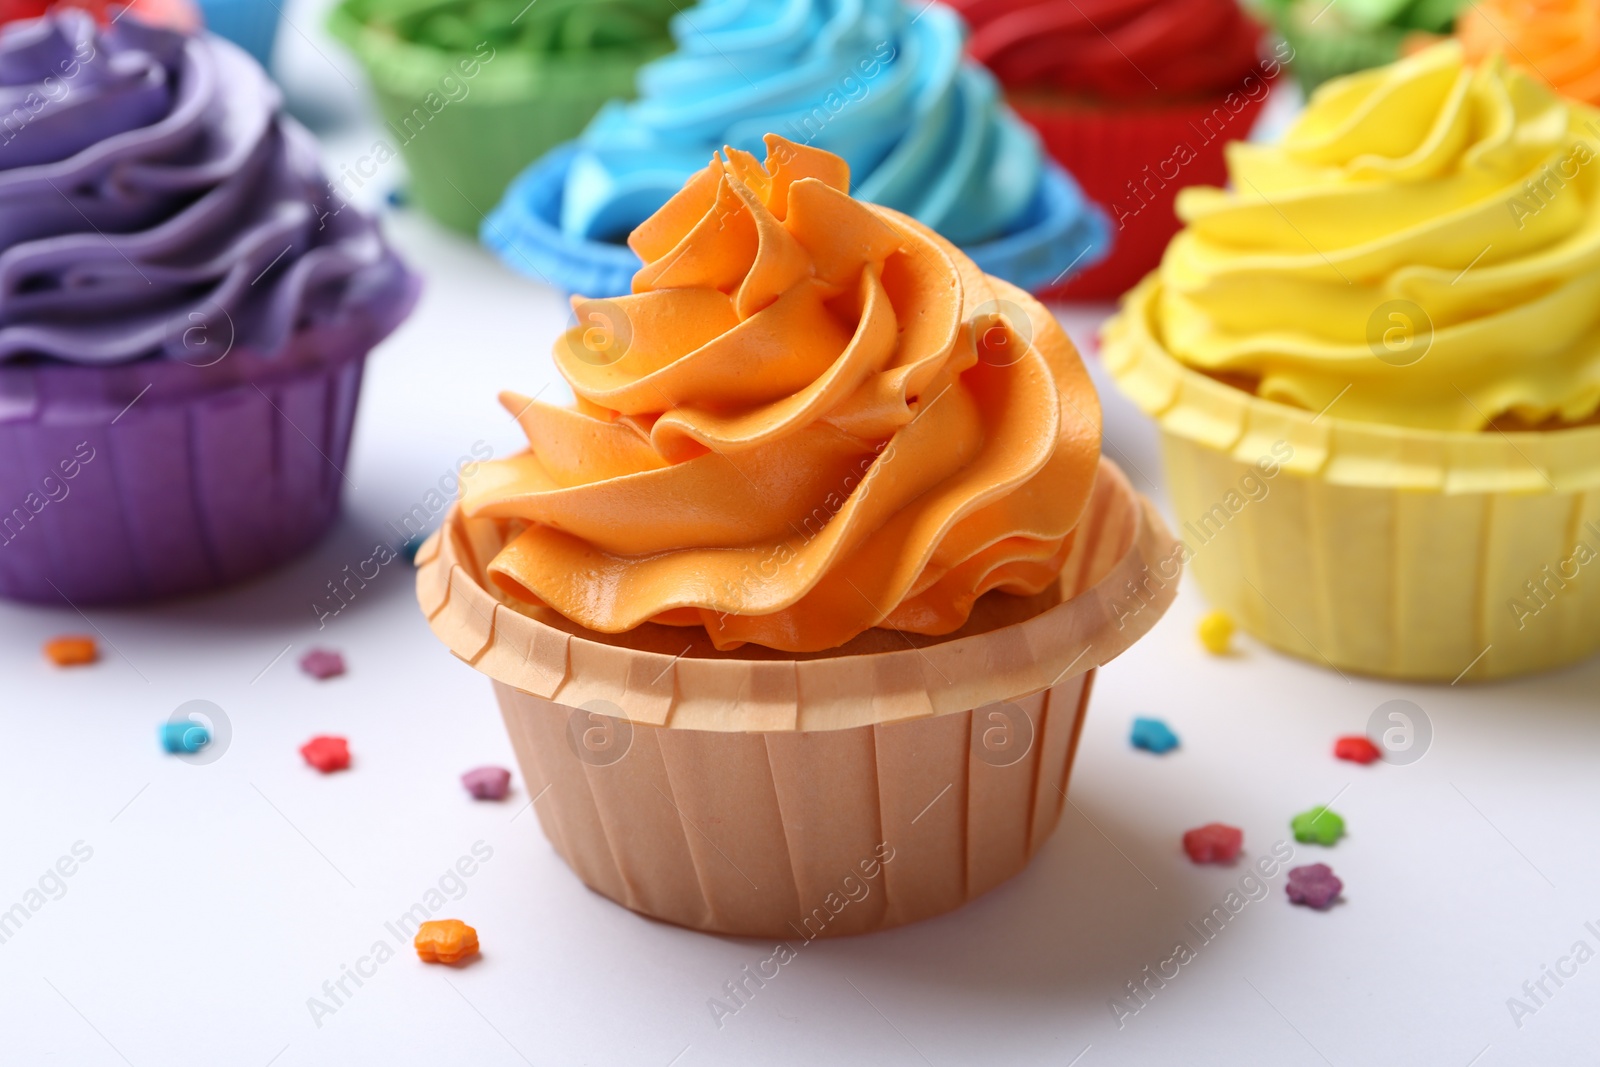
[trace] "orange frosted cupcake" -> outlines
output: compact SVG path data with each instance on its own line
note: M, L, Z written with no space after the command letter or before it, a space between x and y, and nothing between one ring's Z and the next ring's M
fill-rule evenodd
M639 911L696 928L743 934L816 936L876 929L947 911L1019 871L1057 823L1092 669L1126 649L1170 604L1178 574L1170 535L1100 452L1100 411L1088 375L1066 335L1037 301L979 271L951 244L906 216L850 199L848 167L835 156L768 136L768 160L727 149L630 238L644 264L628 297L574 303L580 324L555 346L556 365L579 399L572 409L505 394L530 448L475 472L445 527L419 554L421 605L450 649L493 678L519 758L550 841L591 887Z
M1457 32L1469 61L1480 61L1497 52L1503 52L1509 62L1532 71L1564 95L1594 105L1600 105L1600 0L1482 0L1467 7L1458 23Z

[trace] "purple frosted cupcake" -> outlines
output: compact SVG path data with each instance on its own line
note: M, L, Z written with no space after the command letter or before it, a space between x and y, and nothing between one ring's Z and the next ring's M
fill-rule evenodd
M137 601L201 591L253 576L311 546L335 518L365 355L411 311L419 286L366 218L345 204L323 177L311 135L280 112L280 93L249 55L216 37L186 37L125 19L105 30L77 11L67 11L0 30L0 311L0 597L85 603Z

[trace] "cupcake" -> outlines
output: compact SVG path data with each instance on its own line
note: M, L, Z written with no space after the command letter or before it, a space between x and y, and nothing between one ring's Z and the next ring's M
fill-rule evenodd
M1459 20L1456 32L1470 61L1481 61L1501 51L1509 62L1536 74L1562 94L1591 105L1600 105L1600 3L1595 0L1483 0L1468 7Z
M575 142L550 153L518 178L482 229L482 238L514 268L572 292L598 297L624 294L641 261L623 244L627 234L663 205L722 146L758 152L768 130L839 155L851 166L859 198L909 214L954 242L983 270L1027 290L1045 289L1104 256L1110 231L1103 211L1086 201L1074 180L1044 157L1037 136L1006 107L991 75L961 57L965 29L956 14L936 3L907 7L898 0L867 0L843 5L811 0L753 3L743 0L707 0L673 20L678 51L641 69L637 102L608 104Z
M1093 671L1147 632L1172 599L1178 577L1170 534L1100 451L1100 412L1089 377L1061 327L1023 291L985 275L952 244L903 214L849 198L849 170L840 157L770 136L766 161L730 147L631 235L643 262L632 296L574 302L581 323L555 345L555 363L578 397L571 409L508 393L501 398L529 437L527 452L477 468L443 527L419 552L418 598L436 633L460 657L491 678L549 841L590 887L637 911L685 926L728 934L813 937L878 929L948 911L1018 872L1056 825Z
M281 15L281 0L199 0L206 26L210 31L235 43L250 53L264 68L270 66L273 49Z
M1294 53L1290 68L1307 93L1332 78L1389 64L1401 57L1411 43L1451 31L1458 11L1469 6L1466 0L1344 0L1330 4L1327 0L1263 0L1263 5Z
M0 301L0 597L82 603L142 600L203 590L254 575L312 545L335 517L365 353L404 319L418 287L368 220L342 204L325 183L310 134L281 114L278 90L248 55L216 37L187 37L125 18L102 30L82 11L64 12L0 29L0 83L18 107L0 135L0 239L7 283Z
M1194 188L1178 200L1186 225L1157 272L1135 289L1105 333L1104 358L1122 389L1159 422L1186 554L1206 594L1269 645L1345 670L1424 680L1503 677L1579 660L1600 647L1600 581L1583 573L1600 551L1600 193L1592 163L1600 149L1600 112L1569 101L1500 59L1468 66L1457 43L1445 43L1394 65L1329 83L1276 147L1235 144L1228 151L1234 191Z
M416 202L430 215L452 228L474 235L515 174L552 147L576 136L607 99L631 95L637 66L671 47L666 23L677 7L672 0L427 0L343 0L330 16L329 29L350 47L368 71L386 127L385 146L404 154Z
M123 10L142 21L184 31L194 31L200 24L200 17L190 0L0 0L0 24L41 17L55 9L76 9L86 11L104 24L110 23L114 11Z
M1080 180L1087 195L1111 213L1116 241L1111 255L1047 295L1074 299L1111 299L1122 295L1158 264L1167 244L1180 227L1172 206L1181 187L1225 181L1224 144L1248 137L1285 55L1257 60L1263 30L1232 0L1117 0L1088 12L1071 0L953 0L973 29L968 52L995 73L1015 110L1038 131L1051 155Z

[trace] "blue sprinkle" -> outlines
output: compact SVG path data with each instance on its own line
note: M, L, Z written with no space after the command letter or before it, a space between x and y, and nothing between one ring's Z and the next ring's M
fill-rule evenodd
M1165 753L1177 747L1179 743L1177 735L1161 720L1150 718L1135 718L1130 739L1133 746L1158 754Z
M410 200L407 191L403 188L397 187L390 190L385 199L389 206L396 208L402 208L406 206Z
M158 731L158 735L163 748L170 753L194 753L211 741L210 731L204 726L191 722L169 722L161 725Z

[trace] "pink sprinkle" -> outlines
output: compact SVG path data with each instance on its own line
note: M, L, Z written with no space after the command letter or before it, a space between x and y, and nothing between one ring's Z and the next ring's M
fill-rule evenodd
M1243 834L1240 829L1218 823L1213 823L1184 833L1183 846L1191 861L1197 864L1208 863L1230 863L1237 857L1242 847Z
M462 783L472 796L481 800L503 800L508 794L511 775L509 771L503 768L492 766L483 766L464 773L461 777Z
M342 675L346 672L345 663L341 654L330 650L317 648L309 651L300 659L299 664L304 672L320 680L324 680Z

